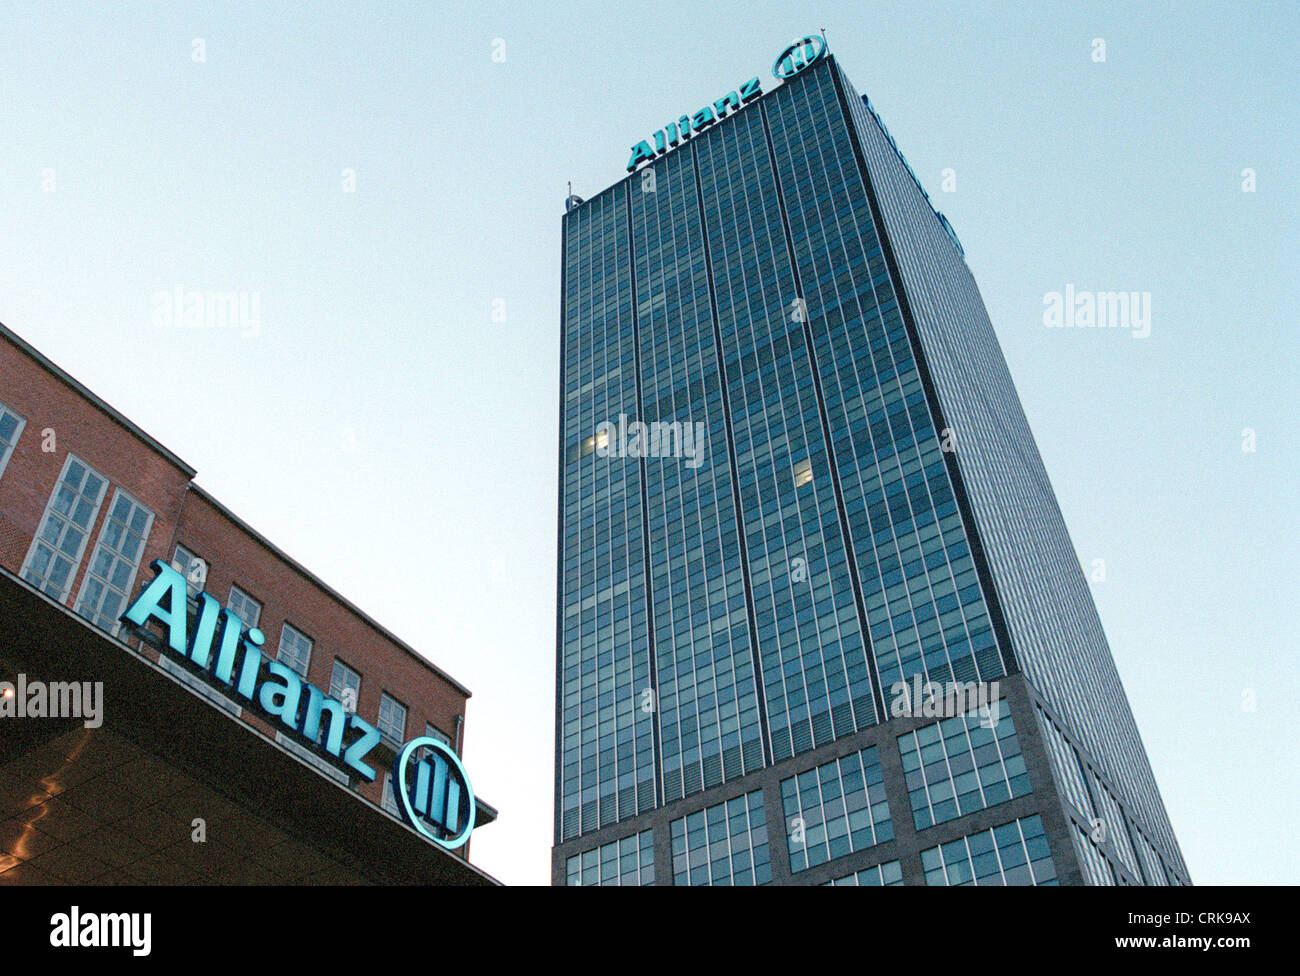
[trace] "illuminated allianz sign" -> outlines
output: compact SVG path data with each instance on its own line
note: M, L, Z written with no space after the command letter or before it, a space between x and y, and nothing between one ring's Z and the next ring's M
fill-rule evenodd
M694 135L762 95L760 78L754 77L712 103L689 115L685 114L655 133L651 140L644 140L633 146L627 169L630 173L643 163L651 161L690 139ZM774 63L773 74L779 79L785 80L799 73L824 57L827 51L825 41L820 37L805 37L786 48Z
M191 621L186 578L172 566L157 559L150 564L155 576L119 619L142 632L150 619L162 625L165 633L165 649L197 669L209 685L248 702L318 752L347 767L369 783L378 774L366 760L382 739L379 730L278 660L264 656L265 635L257 627L247 627L237 614L206 592L197 593L195 618ZM450 851L464 844L474 826L476 804L467 774L452 749L437 740L422 736L405 744L397 753L392 772L393 793L404 819L424 836ZM407 775L414 757L415 774Z
M627 169L630 173L643 162L649 161L675 147L725 116L729 111L733 111L748 103L762 94L760 80L754 77L739 87L690 115L683 115L674 123L670 123L653 135L654 146L648 141L642 141L633 146Z
M468 776L454 751L440 740L430 737L419 737L406 743L398 753L394 763L392 781L394 794L405 818L418 832L448 849L455 849L466 841L475 824L475 803ZM430 830L428 824L434 824L437 829Z
M822 59L827 51L825 40L819 36L810 36L801 39L788 47L779 55L773 65L773 75L779 79L788 79L800 73Z

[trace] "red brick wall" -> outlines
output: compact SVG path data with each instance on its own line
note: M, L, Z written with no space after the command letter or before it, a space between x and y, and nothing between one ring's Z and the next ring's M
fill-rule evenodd
M155 516L142 565L161 554L174 527L180 500L188 480L187 473L83 398L0 334L0 401L27 421L0 482L0 565L18 574L52 492L70 451L93 468L109 481L67 600L69 606L74 604L93 546L112 500L113 489L119 486L153 511ZM43 450L44 430L53 431L54 452Z
M264 605L259 626L266 636L267 653L276 654L283 622L288 622L314 640L307 680L327 691L336 656L362 675L357 712L375 725L382 690L408 706L406 738L421 735L428 721L455 739L458 716L464 716L466 695L235 522L197 490L187 490L188 472L64 383L0 331L0 402L26 419L26 425L0 480L0 565L18 574L68 453L72 452L110 481L66 601L73 607L115 488L121 487L155 513L135 584L151 578L149 563L156 557L170 562L177 542L209 562L206 590L225 605L232 582ZM375 802L382 802L383 769L361 792ZM274 737L275 729L248 709L243 713L249 724ZM43 430L54 431L56 451L42 451Z
M263 605L259 625L266 637L266 652L273 657L278 648L282 627L285 621L314 640L307 678L319 688L328 690L335 657L362 675L356 712L374 725L378 716L381 692L387 692L407 707L406 739L422 734L427 721L454 738L457 716L464 716L466 698L458 690L302 574L268 550L198 492L191 491L185 502L176 541L210 564L205 589L224 605L234 584ZM378 803L382 797L383 770L375 782L363 788L363 793ZM273 736L275 728L254 716L250 723Z

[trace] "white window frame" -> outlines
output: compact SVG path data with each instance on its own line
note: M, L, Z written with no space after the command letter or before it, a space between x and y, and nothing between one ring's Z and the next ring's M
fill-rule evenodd
M108 488L108 479L81 458L69 453L51 492L41 519L19 573L20 577L61 603L66 603L85 555L85 550ZM62 553L58 546L45 541L44 532L54 510L54 504L69 469L73 463L79 464L89 473L99 478L101 485L75 557ZM36 584L26 578L37 552L41 546L45 546L64 558L69 559L73 564L65 585L57 596L49 591L44 584ZM57 515L66 525L73 521ZM78 486L77 499L81 498L81 490Z
M11 442L7 441L0 441L0 477L2 477L10 459L16 451L17 445L25 428L26 418L0 401L0 418L7 414L15 418L17 423Z
M289 752L333 779L345 785L349 784L349 774L314 753L295 739L285 733L277 731L275 735L275 741Z
M227 605L240 619L247 628L254 628L259 626L261 614L264 608L262 603L253 597L245 590L236 584L232 584L228 596ZM241 611L243 603L248 603L257 606L256 614L250 619ZM238 609L234 606L237 592L239 594L241 607Z
M350 712L355 712L358 704L362 677L361 673L336 656L331 669L331 674L328 692L331 697L342 702L343 700L341 692L336 692L335 674L340 667L356 678L355 690L357 698ZM343 685L345 689L351 685Z
M385 742L400 744L405 736L406 727L409 722L409 710L407 706L386 692L381 692L380 704L376 723L382 738ZM400 734L396 737L392 736L383 724L384 702L390 702L402 709L402 726Z
M98 626L103 626L100 622L83 613L83 601L92 580L97 580L106 588L119 592L108 579L102 577L94 571L95 564L102 550L109 552L114 561L126 558L120 549L108 546L106 535L119 502L125 500L130 507L128 518L132 517L137 509L146 513L145 525L142 532L139 551L132 563L131 573L124 590L120 591L121 599L118 613L124 610L130 601L141 561L146 550L155 517L155 513L132 495L121 488L117 487L102 525L83 578L73 610ZM120 628L120 622L115 616L107 630L112 635L116 636ZM129 522L125 524L125 531L130 531ZM98 614L99 608L95 607L93 612Z
M307 676L314 648L314 640L304 632L286 621L283 623L277 651L276 660L287 665L303 678ZM296 665L296 661L287 660L285 652L285 637L289 630L306 641L307 645L306 657L300 671Z
M210 567L206 560L196 554L193 550L181 543L176 543L170 565L185 577L188 597L192 602L204 587ZM191 572L196 562L203 565L202 573L203 579L197 582L191 579ZM180 555L182 551L190 557L188 561L183 561Z
M400 810L397 803L393 787L391 771L385 773L383 792L381 801L381 805L384 810L395 816L401 816Z

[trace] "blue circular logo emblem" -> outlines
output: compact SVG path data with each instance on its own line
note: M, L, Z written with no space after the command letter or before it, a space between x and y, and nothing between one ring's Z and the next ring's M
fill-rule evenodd
M412 739L404 745L395 758L391 781L395 801L405 820L421 834L448 850L455 850L466 842L475 825L476 805L469 779L458 757L446 743L428 736Z
M773 66L773 76L783 80L793 77L822 59L826 53L826 45L824 39L819 36L805 37L786 48L777 58Z

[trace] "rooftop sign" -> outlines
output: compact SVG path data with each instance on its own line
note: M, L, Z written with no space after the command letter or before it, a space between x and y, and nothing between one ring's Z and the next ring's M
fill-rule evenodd
M827 52L825 40L819 36L810 36L801 39L788 47L779 55L773 65L773 75L779 79L788 79L798 74L823 58Z
M242 619L203 590L195 596L196 610L192 621L185 575L157 558L150 564L155 576L119 619L141 631L152 620L162 625L165 636L164 650L187 662L206 682L226 694L233 694L257 707L261 713L302 739L310 748L349 768L368 783L378 775L366 759L381 741L380 731L338 700L325 694L284 663L264 656L265 635L257 627L245 627ZM452 749L437 740L420 736L398 750L392 773L393 795L405 820L424 836L450 851L465 843L475 823L475 802L467 774ZM414 778L407 776L413 755L416 761Z
M685 114L655 133L651 140L644 140L634 145L626 170L631 172L644 162L651 161L690 139L694 135L762 95L760 78L754 77L712 103L689 115ZM782 80L789 79L823 58L827 52L826 42L819 35L800 39L785 49L773 65L773 75Z

